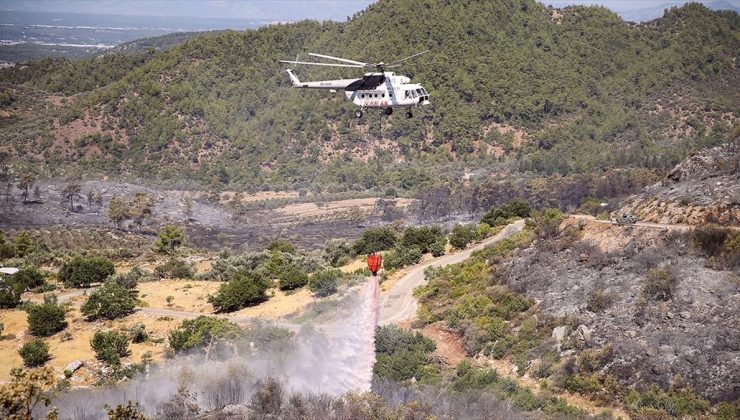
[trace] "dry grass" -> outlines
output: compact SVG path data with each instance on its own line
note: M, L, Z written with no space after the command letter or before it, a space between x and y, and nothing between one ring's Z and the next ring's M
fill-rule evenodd
M170 309L190 312L205 313L213 313L213 308L207 301L208 294L215 294L222 283L218 282L195 281L191 280L163 280L161 281L140 283L138 286L140 300L146 303L144 307ZM171 295L173 299L170 306L166 300Z

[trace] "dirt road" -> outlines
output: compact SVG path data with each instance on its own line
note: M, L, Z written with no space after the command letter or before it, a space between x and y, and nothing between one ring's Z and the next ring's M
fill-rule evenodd
M678 224L667 224L651 222L641 222L639 221L633 224L624 225L625 227L634 226L665 230L675 230L686 231L696 228L692 225ZM609 220L596 219L594 216L578 214L571 215L571 217L577 219L586 220L590 222L617 226L617 224ZM740 230L740 227L734 226L724 226L734 230Z
M439 267L461 262L468 258L472 253L494 243L507 238L513 234L521 231L524 226L524 221L520 220L509 225L497 234L466 250L437 258L414 267L385 293L381 295L379 325L385 325L395 323L413 318L416 314L417 308L417 302L413 295L413 290L424 282L424 270L429 267Z

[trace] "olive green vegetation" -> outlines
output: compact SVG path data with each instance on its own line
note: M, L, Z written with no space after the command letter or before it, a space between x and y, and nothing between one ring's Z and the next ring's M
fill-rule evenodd
M82 315L91 321L103 319L113 320L128 315L133 312L136 305L136 298L133 292L114 281L109 281L99 288L92 292L87 300L80 308Z
M122 357L127 357L130 353L129 346L130 340L126 334L114 331L97 331L93 336L90 342L91 348L96 352L96 358L111 366L116 366L120 365Z
M18 352L22 359L25 366L31 368L41 366L47 362L51 358L49 354L49 346L42 339L34 339L25 343Z
M433 341L418 332L412 332L393 325L377 327L375 339L376 357L373 371L378 377L391 379L398 382L413 380L423 386L431 384L440 385L452 392L459 393L474 391L490 392L503 401L509 401L518 409L524 411L541 410L548 414L564 415L568 418L583 418L586 414L575 407L570 406L561 399L543 394L538 396L531 391L521 387L513 380L501 378L494 369L474 367L469 360L463 360L454 371L445 370L437 357L432 354L436 347Z
M227 283L221 285L218 291L215 295L208 296L208 302L212 304L216 312L231 312L260 303L268 299L266 292L271 283L263 276L259 272L243 270L235 272Z
M169 337L169 343L171 348L176 352L205 347L214 339L234 339L243 336L244 332L241 328L227 320L214 317L200 316L192 320L185 320L175 329L170 332Z
M114 274L115 270L112 261L104 257L95 256L91 257L75 257L71 260L65 263L61 268L58 275L59 279L68 287L77 287L81 288L88 287L93 283L98 283L103 281Z
M29 304L24 308L27 313L27 317L29 332L33 335L39 337L47 337L57 333L65 329L68 324L65 318L66 312L64 308L58 304L55 296L51 295L45 295L43 304Z
M11 146L10 163L25 162L32 151L44 150L36 161L53 174L70 167L81 172L173 182L185 180L216 188L233 184L252 189L309 188L338 191L394 188L399 193L417 190L442 178L458 179L463 167L488 167L499 159L485 152L491 145L504 149L509 169L547 174L595 172L621 167L666 169L694 149L718 143L730 136L731 126L716 123L724 112L738 113L738 70L733 64L738 48L738 15L734 12L713 12L698 3L668 10L663 18L641 25L630 25L603 7L569 7L557 22L543 4L528 0L494 1L380 0L344 23L307 21L240 32L229 31L199 35L167 51L136 54L111 54L77 61L45 60L0 72L3 107L30 107L31 112L2 118L2 142ZM430 90L433 104L410 120L393 116L380 125L375 115L358 124L350 114L354 107L338 95L293 90L278 61L311 51L370 61L393 60L427 48L432 51L406 64L401 71ZM54 120L67 125L88 113L103 125L67 139L68 152L54 147ZM656 112L658 100L665 107L697 110L685 121L694 129L675 140L667 133L678 119ZM345 69L301 69L297 73L304 79L356 76ZM39 100L40 92L72 94L65 106L53 110ZM531 133L520 150L513 134L490 128L495 124L511 124ZM373 140L392 140L392 151L368 146ZM455 170L444 171L452 161L459 163Z

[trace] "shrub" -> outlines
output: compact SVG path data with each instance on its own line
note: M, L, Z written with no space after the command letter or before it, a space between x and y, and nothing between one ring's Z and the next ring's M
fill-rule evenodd
M296 254L296 249L290 242L283 240L276 240L268 245L267 250L272 251L277 251L286 253L291 254Z
M44 285L45 283L43 274L38 270L34 268L25 268L20 270L16 273L10 277L10 282L15 283L20 288L24 291L29 291L33 289Z
M49 407L54 390L57 384L57 375L52 368L45 367L38 369L29 369L15 368L10 371L12 380L0 386L0 413L4 418L13 419L33 419L33 410L43 407ZM52 408L47 415L46 419L56 419L55 410Z
M492 207L481 219L481 223L484 223L490 226L497 226L507 224L509 219L514 218L524 218L529 217L533 209L529 203L520 199L515 199L499 207Z
M410 227L406 228L400 241L400 246L407 248L414 247L418 248L422 254L431 252L431 247L438 241L443 240L445 235L440 226L434 225L430 226Z
M334 269L325 269L312 274L309 281L309 289L319 297L325 297L333 294L337 292L338 281L342 274L340 270Z
M392 248L398 240L397 236L391 228L387 226L374 228L365 230L362 235L353 245L354 252L361 255L388 249Z
M97 359L111 366L116 366L120 365L120 359L131 354L128 348L129 344L129 338L124 334L113 331L97 331L92 338L90 343L93 350L95 351Z
M44 304L34 304L28 305L25 309L27 313L29 329L30 333L35 336L47 337L65 329L67 325L65 318L65 312L64 308L57 304L55 297L48 295L44 297Z
M221 285L216 295L208 296L208 302L212 304L214 308L217 312L231 312L266 301L267 297L265 293L269 286L269 282L261 275L253 271L240 271L235 273L231 280L225 284Z
M429 249L429 251L434 257L438 257L444 255L446 250L447 238L443 237L436 240Z
M109 420L146 420L147 418L140 410L139 404L133 401L129 401L125 404L120 404L113 408L106 404L104 407Z
M156 267L154 273L157 278L190 279L194 277L194 270L187 262L181 259L171 258L165 263Z
M185 244L185 234L182 229L174 225L166 225L159 231L158 238L154 243L153 248L156 252L165 253L171 253L181 246Z
M399 246L386 253L384 257L384 267L388 270L398 269L406 266L415 264L421 261L422 255L421 251L415 247L408 248Z
M129 333L131 337L131 341L134 343L141 343L146 342L149 338L145 325L142 323L137 323L129 329Z
M494 231L492 227L486 223L480 223L478 226L478 234L479 238L484 239L490 236L493 231Z
M474 368L469 360L465 359L459 363L456 370L456 374L451 385L451 388L456 391L461 392L486 388L498 382L499 376L495 369L490 369Z
M345 241L340 239L331 239L326 242L324 249L324 259L333 267L339 267L348 263L355 255L353 251L352 246Z
M643 284L643 294L646 298L657 301L666 301L670 299L677 284L678 280L671 270L667 268L655 268L648 271Z
M115 282L110 281L91 293L88 299L81 307L81 313L91 321L103 318L111 320L125 316L133 312L136 304L136 300L129 290Z
M169 339L170 347L176 352L207 346L212 339L229 339L241 337L244 331L241 328L227 320L214 317L201 316L191 320L185 320L175 329L170 332Z
M721 254L724 242L733 230L714 225L698 226L692 231L693 243L708 257L715 257Z
M24 257L36 251L36 247L30 235L26 231L22 231L14 238L14 242L15 256L20 257Z
M0 230L0 261L8 258L12 258L16 256L15 246L13 244L8 238L6 238L4 233Z
M377 327L375 337L376 359L373 371L376 375L396 381L403 381L414 378L422 382L430 382L435 381L439 373L439 366L434 363L431 354L436 347L433 341L418 332L410 332L394 325Z
M294 264L290 264L281 274L279 278L279 286L280 290L292 290L301 287L305 286L309 281L309 277L307 273Z
M146 278L148 276L147 272L142 269L138 266L134 266L128 273L116 275L113 279L116 283L125 288L129 290L132 290L136 288L139 282Z
M626 407L629 413L637 418L645 416L657 412L653 418L665 417L660 415L664 413L670 416L679 418L692 417L702 417L700 416L694 416L699 413L705 413L709 408L709 402L701 397L686 389L670 389L666 392L653 384L642 389L632 389L623 399Z
M44 365L50 358L48 345L42 339L33 339L22 346L19 352L25 366L31 368Z
M21 302L21 295L23 291L21 287L17 283L9 281L9 278L0 278L0 309L11 309L17 307Z
M458 224L453 228L449 239L451 246L459 250L463 249L470 243L479 239L478 225L472 224L462 225Z
M88 287L93 283L103 282L107 278L115 273L113 262L104 257L76 257L64 264L59 272L59 279L63 281L66 286L79 288Z
M565 217L560 210L553 208L548 208L541 211L532 213L531 218L527 220L527 226L533 229L539 238L551 238L556 236L559 231L559 227Z
M613 297L605 291L596 289L589 292L587 298L586 309L592 312L597 313L601 312L608 308L613 302Z

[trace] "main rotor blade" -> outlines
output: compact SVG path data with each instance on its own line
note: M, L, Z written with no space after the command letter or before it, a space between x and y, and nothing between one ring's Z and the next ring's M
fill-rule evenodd
M407 57L397 61L390 65L385 66L387 67L396 67L401 63L426 53L430 51L431 50L427 50L420 52Z
M360 65L364 66L368 64L367 63L336 57L325 55L313 53L309 53L309 55L316 57L328 59L335 60L339 61L356 65Z
M310 62L296 61L278 60L282 63L307 65L322 66L340 67L361 68L365 67L362 65L339 64L329 63L318 63Z

